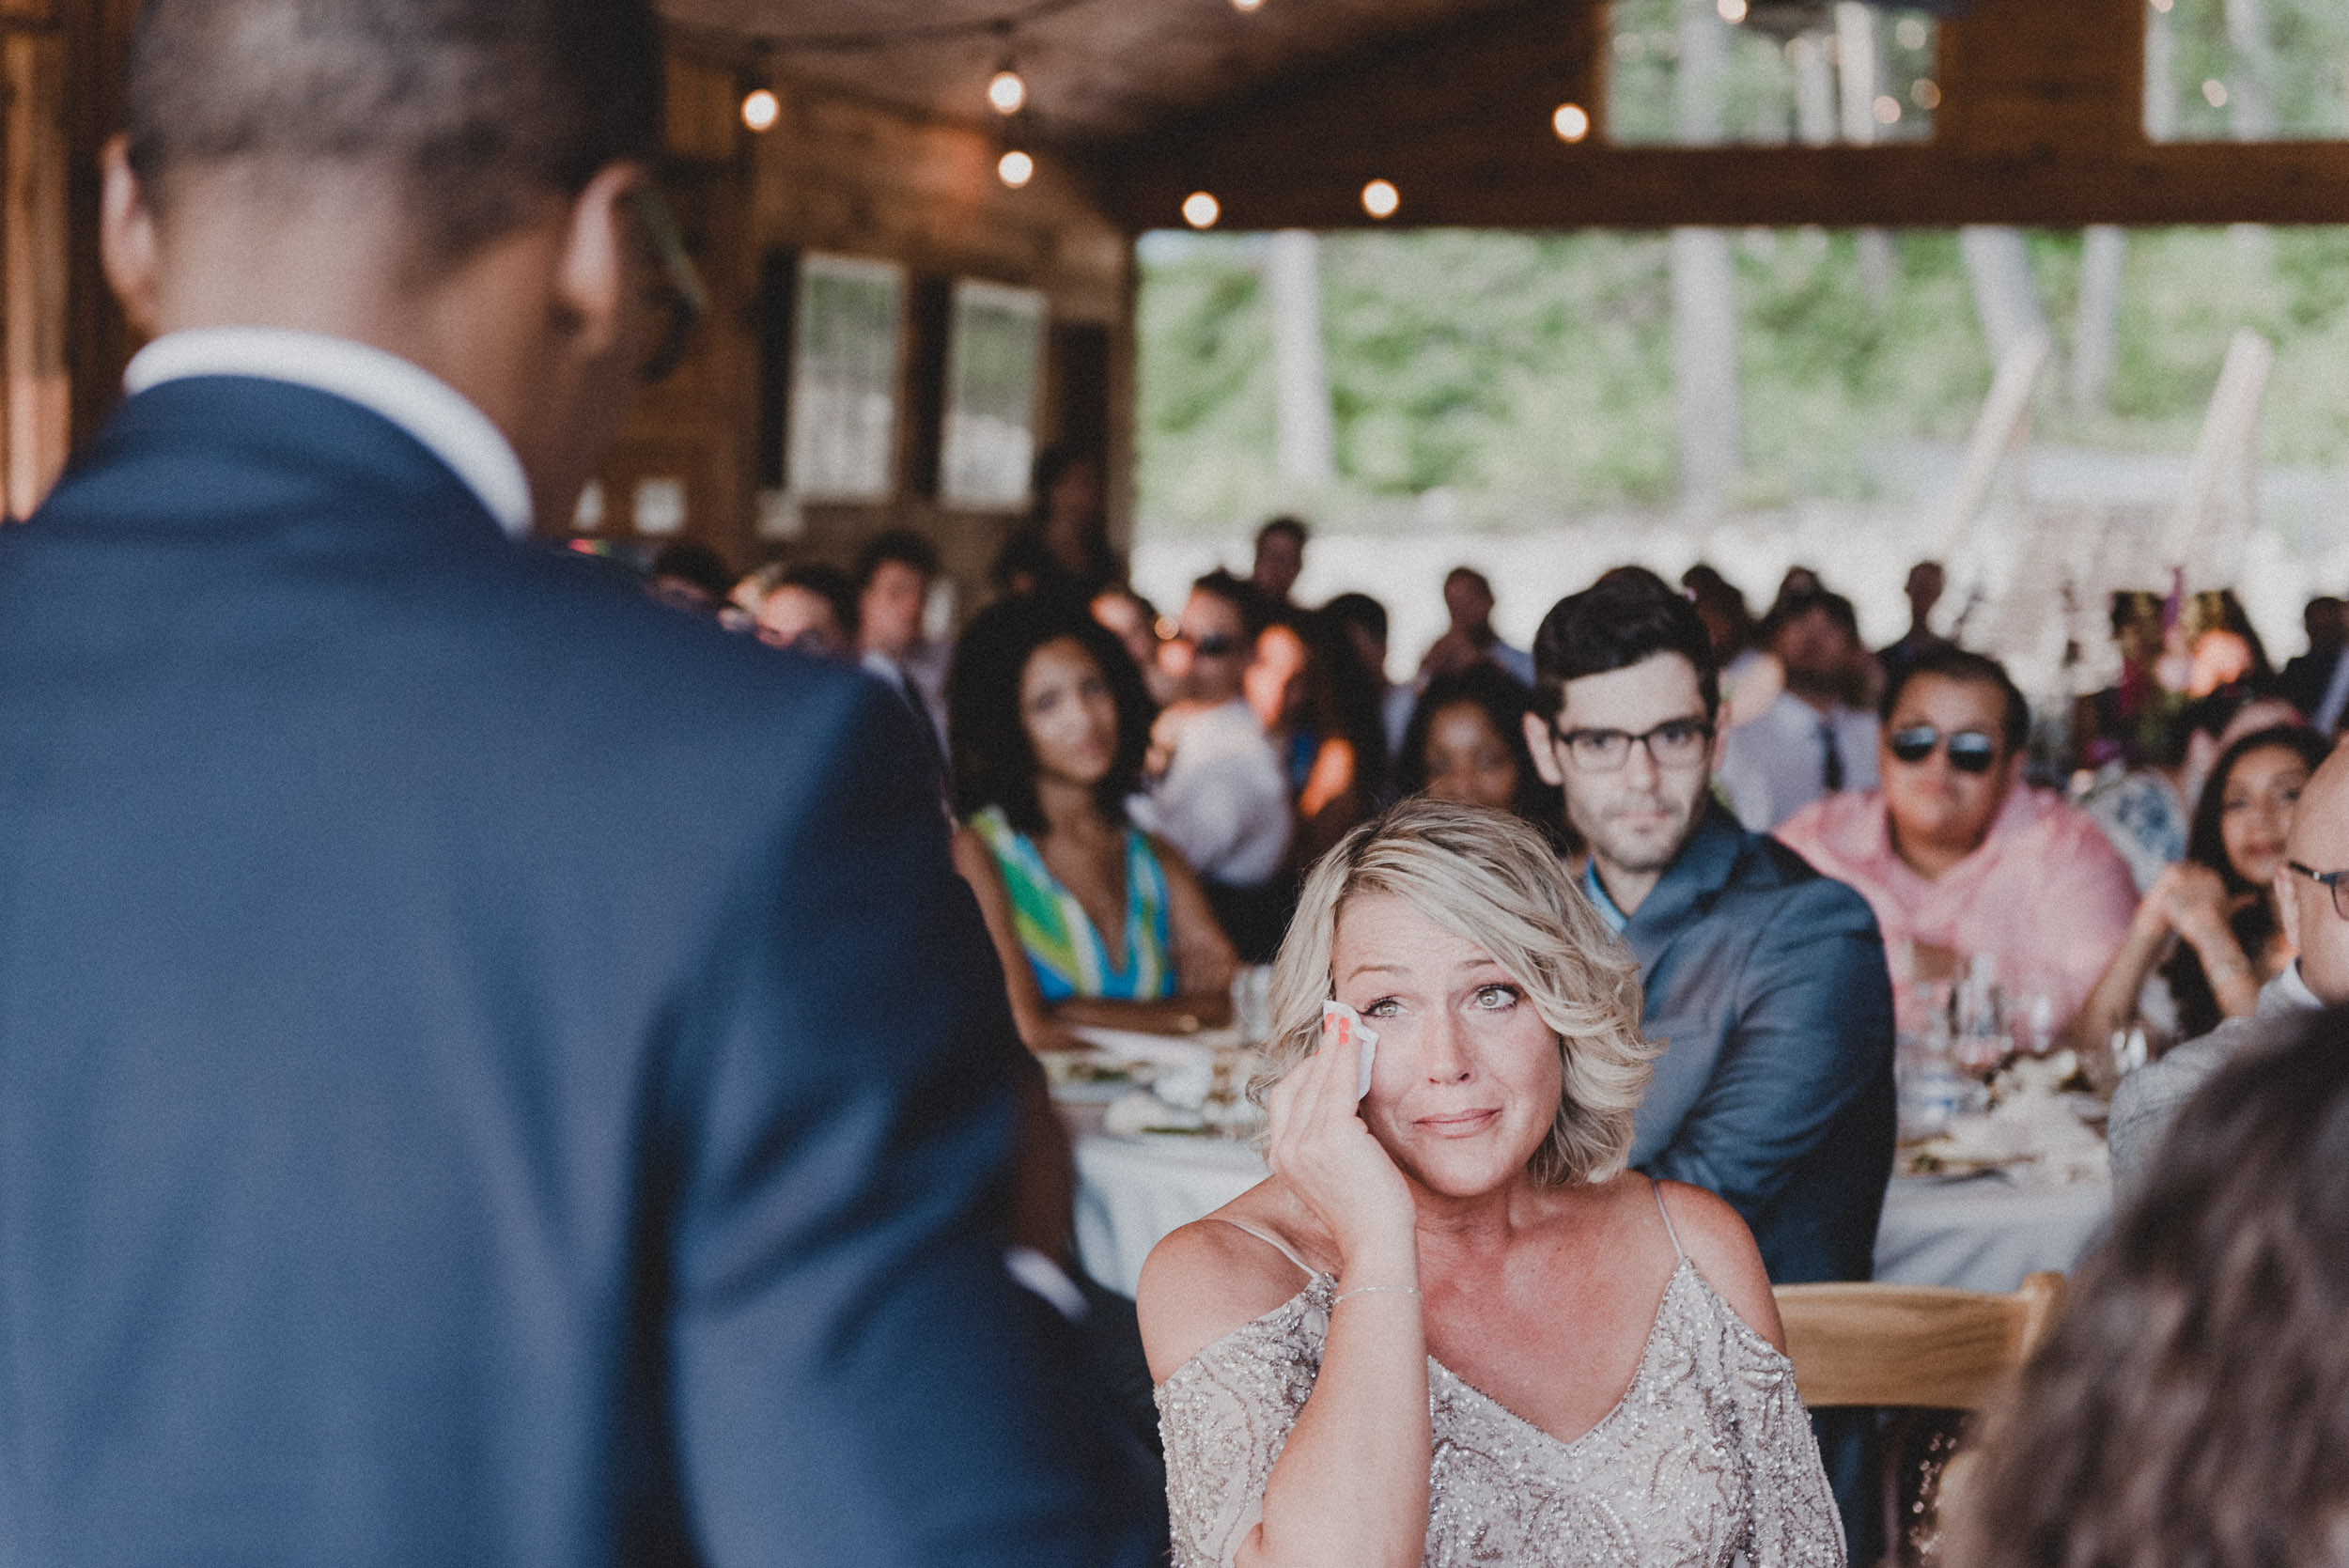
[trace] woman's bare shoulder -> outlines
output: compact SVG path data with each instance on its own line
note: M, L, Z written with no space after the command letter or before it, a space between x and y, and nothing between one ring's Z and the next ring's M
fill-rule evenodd
M1682 1248L1710 1288L1746 1323L1782 1352L1785 1348L1785 1338L1769 1280L1750 1229L1732 1205L1706 1189L1673 1181L1658 1181L1655 1188Z
M1297 1244L1281 1224L1275 1181L1268 1180L1213 1214L1169 1234L1151 1252L1142 1271L1138 1299L1140 1325L1153 1380L1162 1383L1208 1346L1293 1299L1310 1282L1308 1273L1264 1236L1272 1236L1295 1251Z

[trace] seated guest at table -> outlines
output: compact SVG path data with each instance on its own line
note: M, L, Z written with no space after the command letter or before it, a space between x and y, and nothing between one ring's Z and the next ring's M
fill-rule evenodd
M1182 698L1160 716L1152 738L1169 759L1148 794L1135 801L1136 821L1174 846L1202 878L1220 924L1246 962L1268 962L1279 945L1295 884L1284 873L1296 823L1283 764L1244 691L1268 616L1261 597L1250 584L1219 570L1195 582L1167 652Z
M1174 682L1160 666L1159 613L1150 600L1127 586L1112 586L1094 596L1089 607L1094 618L1116 635L1140 671L1154 704L1162 707L1175 699Z
M757 638L772 646L792 648L835 661L854 661L857 597L853 581L842 569L824 563L776 564L754 573L736 593L736 603L749 602Z
M1257 656L1243 677L1244 693L1284 765L1297 824L1291 860L1308 865L1372 813L1383 787L1387 758L1377 691L1339 632L1319 615L1290 611L1279 613L1260 634Z
M925 738L938 749L942 770L944 743L943 682L952 644L928 643L923 636L923 624L930 590L941 568L935 546L920 533L903 528L888 530L866 543L858 553L854 574L857 589L857 645L863 666L894 691L924 722Z
M1454 568L1445 579L1442 592L1450 621L1449 629L1424 654L1420 670L1421 680L1458 671L1481 660L1494 663L1526 685L1532 685L1533 664L1530 654L1503 643L1490 622L1497 602L1489 582L1482 573L1464 566Z
M647 570L646 592L657 601L677 609L714 616L724 603L736 579L732 568L713 548L695 540L676 540L661 549Z
M1088 602L1099 592L1126 582L1127 568L1108 539L1101 463L1097 456L1058 444L1037 454L1032 472L1033 515L1006 541L990 568L990 581L1002 597L1045 596Z
M2208 1033L2224 1018L2251 1016L2261 989L2284 969L2292 955L2279 923L2277 879L2300 794L2330 748L2312 730L2295 724L2259 731L2233 743L2213 769L2194 815L2186 859L2163 871L2139 907L2124 940L2083 1006L2072 1031L2072 1043L2092 1060L2101 1057L2114 1034L2140 1017L2160 1048Z
M2334 690L2336 674L2349 666L2349 605L2333 596L2320 596L2306 602L2303 620L2308 651L2288 660L2278 677L2277 694L2289 701L2324 733L2330 734L2338 724L2339 710L2326 714L2326 699ZM2349 683L2343 683L2343 697L2349 700Z
M1419 799L1361 828L1315 868L1275 971L1268 1071L1270 1178L1156 1248L1142 1277L1142 1327L1162 1413L1177 1568L1321 1563L1563 1565L1582 1562L1842 1565L1833 1502L1798 1402L1768 1281L1752 1239L1732 1208L1702 1190L1628 1172L1634 1110L1650 1070L1637 972L1539 834L1504 814ZM1325 1045L1321 1012L1330 997L1354 1008L1378 1037L1363 1098L1356 1042Z
M1766 644L1784 672L1784 687L1768 707L1724 737L1719 778L1741 823L1751 831L1767 831L1811 802L1844 789L1873 789L1878 782L1876 715L1847 706L1843 699L1855 660L1865 656L1852 605L1841 596L1820 592L1789 599L1770 625Z
M1272 518L1257 532L1250 581L1265 597L1268 604L1283 611L1292 608L1291 593L1301 572L1310 530L1300 519L1285 515Z
M1542 778L1563 788L1567 822L1588 844L1592 860L1579 886L1641 963L1647 1034L1667 1044L1637 1117L1631 1160L1636 1169L1705 1188L1728 1201L1751 1229L1773 1282L1867 1280L1894 1146L1892 1001L1882 942L1866 903L1853 890L1821 877L1774 840L1745 831L1709 795L1719 697L1710 640L1693 607L1651 572L1616 570L1550 611L1535 641L1540 682L1525 735ZM1880 1525L1870 1412L1828 1411L1815 1420L1857 1561L1872 1561Z
M2162 1135L2180 1107L2266 1025L2299 1010L2349 1004L2349 750L2337 750L2319 766L2301 792L2276 880L2276 908L2285 944L2298 955L2259 993L2255 1018L2229 1017L2207 1034L2127 1075L2114 1094L2108 1127L2115 1183L2124 1192L2138 1186L2159 1162Z
M1072 602L1030 598L1007 600L975 617L959 643L949 683L956 809L967 825L955 836L955 862L974 890L1004 969L1015 1022L1032 1049L1075 1045L1070 1027L1082 1024L1177 1032L1226 1020L1236 959L1183 856L1128 822L1125 803L1138 784L1151 715L1139 673L1115 638Z
M1365 680L1366 689L1375 695L1387 755L1397 758L1418 695L1414 685L1394 683L1386 676L1389 649L1389 614L1384 605L1368 595L1351 591L1330 599L1320 613L1353 653ZM1390 799L1394 791L1392 775L1385 788Z
M2092 818L2053 793L2021 782L2030 719L2027 702L1997 661L1952 646L1921 655L1888 686L1883 707L1880 790L1838 795L1818 801L1778 829L1777 837L1818 869L1866 894L1905 982L1950 979L1976 955L1990 955L2002 986L2048 998L2056 1030L2068 1027L2123 940L2139 903L2128 868ZM1902 986L1903 1024L1923 1022L1916 986Z
M1416 795L1512 812L1563 849L1567 836L1560 791L1542 781L1527 745L1524 719L1532 709L1532 691L1494 666L1478 663L1457 674L1432 679L1414 709L1397 761L1397 784L1403 796Z
M2051 1337L1988 1416L1947 1560L1962 1568L2207 1564L2207 1568L2339 1568L2349 1518L2349 1360L2341 1343L2342 1304L2349 1296L2349 1010L2336 1007L2275 1020L2258 1048L2245 1052L2186 1106L2142 1188L2121 1207L2106 1244L2083 1270Z

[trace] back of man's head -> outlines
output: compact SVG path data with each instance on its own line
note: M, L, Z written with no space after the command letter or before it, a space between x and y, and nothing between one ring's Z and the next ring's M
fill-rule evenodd
M528 221L537 196L574 197L609 163L658 159L662 135L664 82L660 26L647 0L146 0L132 35L128 81L129 156L149 209L167 223L176 185L188 176L241 165L263 179L387 175L404 186L417 225L420 262L449 267Z
M1693 605L1652 572L1640 567L1611 569L1590 588L1560 601L1544 619L1534 641L1537 711L1553 721L1563 708L1567 682L1633 666L1659 654L1679 654L1693 666L1708 718L1719 712L1719 675L1707 629Z
M2349 868L2349 746L2337 746L2303 786L2286 842L2287 868L2279 874L2278 892L2288 937L2297 950L2302 980L2320 1001L2334 1005L2349 1003L2349 919L2341 916L2338 889L2313 881L2307 873L2322 876Z

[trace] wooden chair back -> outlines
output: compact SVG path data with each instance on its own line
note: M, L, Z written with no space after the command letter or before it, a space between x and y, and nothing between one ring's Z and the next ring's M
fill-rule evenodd
M2011 1295L1886 1283L1820 1283L1781 1286L1775 1291L1802 1401L1810 1407L1876 1406L1977 1409L2000 1378L2021 1366L2051 1328L2062 1307L2066 1281L2060 1273L2033 1273Z

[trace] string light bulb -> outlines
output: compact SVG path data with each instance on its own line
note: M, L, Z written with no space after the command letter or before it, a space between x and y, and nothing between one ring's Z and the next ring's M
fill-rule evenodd
M781 107L779 98L772 89L758 85L747 92L741 101L740 116L746 128L755 133L763 133L770 130L780 120Z
M1232 0L1232 5L1236 10L1244 14L1252 14L1262 8L1265 0Z
M1724 22L1734 25L1741 23L1746 20L1749 10L1748 0L1717 0L1717 12Z
M991 108L1000 115L1007 116L1017 114L1025 105L1028 94L1025 82L1014 66L1006 64L994 74L987 86L987 98Z
M1192 194L1183 202L1181 210L1184 220L1193 229L1204 230L1213 227L1221 218L1220 204L1215 196L1203 191Z
M1591 119L1587 111L1578 104L1569 102L1560 105L1553 114L1551 122L1555 133L1561 141L1570 144L1579 143L1587 137L1591 129Z
M1368 182L1363 188L1361 198L1365 212L1374 219L1384 220L1393 215L1400 206L1399 193L1393 184L1382 178Z
M1035 170L1034 159L1026 152L1016 148L1003 153L998 163L997 171L1000 180L1008 188L1018 190L1026 186L1034 177Z

